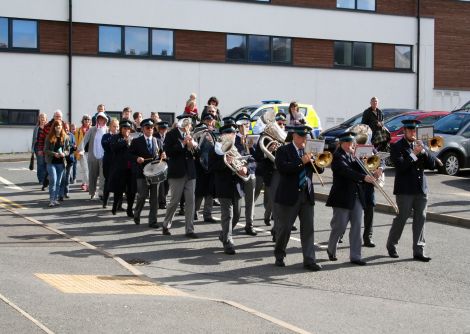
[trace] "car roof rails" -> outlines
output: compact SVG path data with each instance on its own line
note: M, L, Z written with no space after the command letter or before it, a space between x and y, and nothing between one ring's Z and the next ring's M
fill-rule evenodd
M261 102L264 104L278 104L282 103L282 100L276 100L272 99L274 100L262 100Z

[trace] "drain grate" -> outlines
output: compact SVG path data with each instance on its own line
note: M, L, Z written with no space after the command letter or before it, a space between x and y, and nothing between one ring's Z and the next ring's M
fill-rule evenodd
M138 265L142 266L145 265L149 265L150 263L150 262L145 260L136 258L137 259L124 260L128 263L132 265Z

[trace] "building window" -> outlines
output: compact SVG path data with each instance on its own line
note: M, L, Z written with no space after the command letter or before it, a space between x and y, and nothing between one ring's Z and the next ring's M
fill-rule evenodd
M246 37L247 36L241 35L227 35L227 45L226 43L227 51L227 59L233 61L246 61L247 56Z
M22 48L37 49L38 45L37 44L38 36L37 21L29 20L11 19L12 35L12 48Z
M6 18L1 18L0 16L0 48L8 48L8 19Z
M122 31L121 27L115 26L99 26L99 53L122 54Z
M133 27L125 27L125 54L132 56L149 56L149 33L147 28Z
M376 5L376 0L337 0L337 4L336 6L337 8L346 9L351 9L369 11L375 11Z
M292 58L291 54L292 56L291 38L287 38L273 37L272 40L272 62L283 63L291 63Z
M396 45L395 48L395 69L411 70L412 66L411 67L412 55L412 48L411 46L401 45Z
M270 62L270 37L266 36L250 35L248 38L248 62L258 62L265 63Z
M34 125L37 123L37 119L39 114L39 110L31 110L9 109L0 109L0 125Z
M356 42L344 42L338 41L334 43L334 65L353 67L368 68L372 68L372 43Z
M173 31L169 30L153 29L152 32L152 56L173 57L174 55L174 42Z

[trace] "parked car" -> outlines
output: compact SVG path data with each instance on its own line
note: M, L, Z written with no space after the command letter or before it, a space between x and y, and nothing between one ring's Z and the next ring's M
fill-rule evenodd
M403 131L402 120L418 120L421 122L420 126L428 126L432 125L439 119L451 113L447 111L428 111L430 112L422 111L412 111L410 112L406 112L400 115L394 117L385 122L385 127L389 130L391 135L391 139L390 143L392 144L396 142L402 138L404 134Z
M340 124L323 131L320 135L325 141L325 149L332 151L336 148L336 140L339 136L341 134L346 131L353 126L361 123L363 113L361 113L356 115ZM388 109L382 109L384 116L385 121L393 117L413 109L392 109L386 108Z
M439 168L439 172L449 175L457 175L460 169L470 167L470 111L455 111L437 121L434 125L434 135L443 137L444 143L442 149L438 152L437 156L443 163L443 167Z
M250 133L252 133L253 128L255 125L257 120L268 111L273 110L277 114L280 110L287 115L288 113L289 103L285 103L279 100L265 100L260 104L241 107L230 115L235 118L241 113L245 113L249 115L252 121L250 128ZM320 118L318 116L313 106L309 104L298 103L299 110L304 116L306 123L314 129L316 129L318 133L322 130Z

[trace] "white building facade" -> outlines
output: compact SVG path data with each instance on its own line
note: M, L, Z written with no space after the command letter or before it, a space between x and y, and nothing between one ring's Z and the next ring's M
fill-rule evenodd
M428 110L451 110L470 99L470 90L435 88L435 18L420 18L420 32L418 36L418 18L411 16L379 13L374 2L374 10L350 10L317 8L282 5L261 1L189 0L58 0L17 0L0 2L0 121L0 153L23 152L31 149L32 121L35 112L45 112L50 120L55 109L62 109L65 119L79 125L82 114L95 114L97 104L103 103L108 111L118 112L128 105L148 118L151 111L180 114L190 93L197 92L200 111L210 96L217 96L222 114L227 115L242 106L258 103L266 98L314 104L325 129L365 110L372 96L379 96L381 108L416 108ZM69 52L69 4L72 4L72 56ZM385 62L381 65L381 54L388 51ZM314 48L306 50L302 45L310 45ZM30 111L27 117L20 113ZM233 47L240 40L240 45Z

